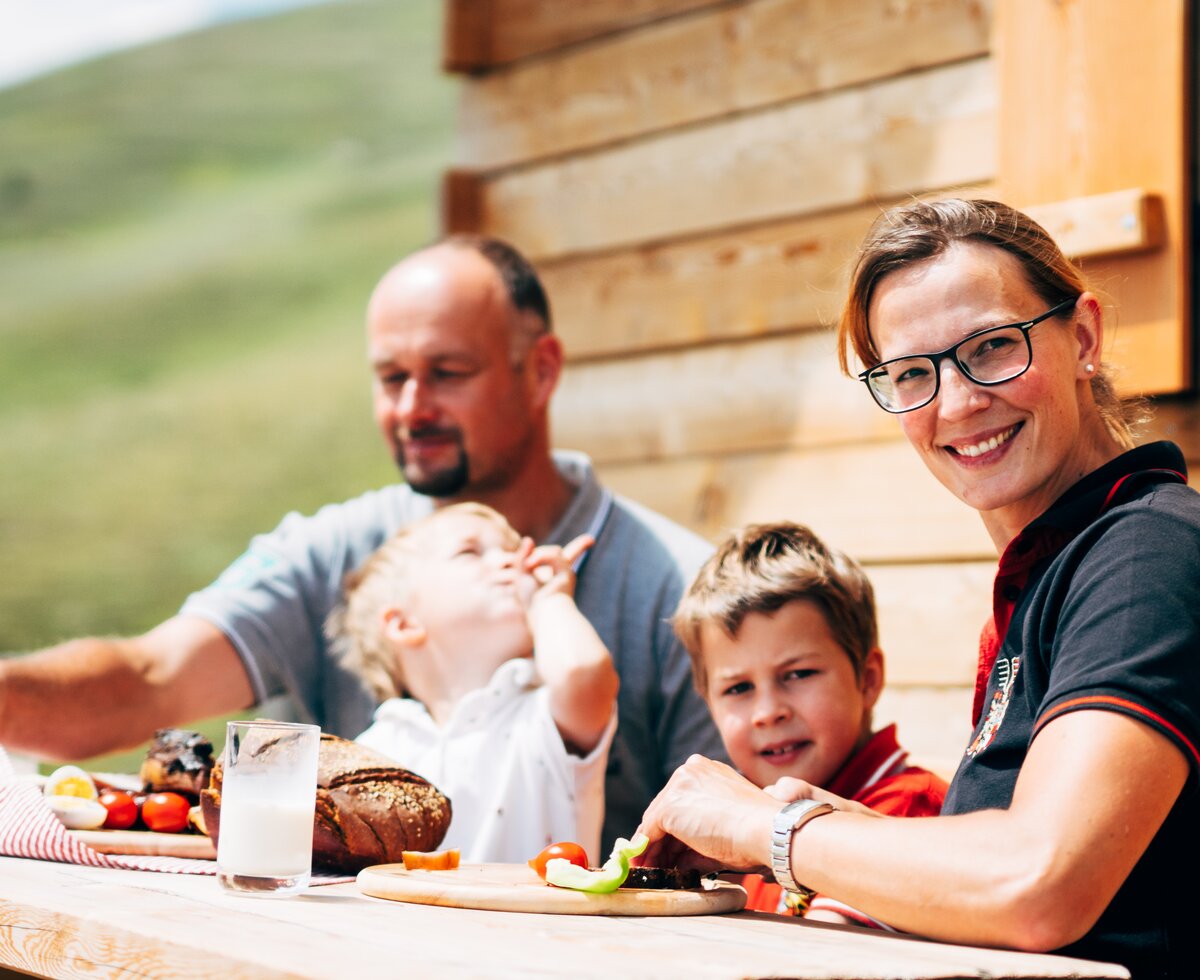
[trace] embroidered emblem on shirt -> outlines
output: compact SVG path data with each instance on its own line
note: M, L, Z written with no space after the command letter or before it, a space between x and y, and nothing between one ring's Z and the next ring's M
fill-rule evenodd
M976 736L966 750L966 757L975 757L990 744L1004 719L1014 685L1019 671L1020 657L998 659L994 668L997 681L997 689L992 696L986 717Z

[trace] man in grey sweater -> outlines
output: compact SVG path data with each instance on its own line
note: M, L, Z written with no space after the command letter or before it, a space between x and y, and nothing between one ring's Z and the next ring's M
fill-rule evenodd
M375 705L359 680L329 655L323 622L340 595L342 580L394 531L439 506L466 500L482 501L500 511L517 530L539 542L564 544L583 532L597 539L578 571L577 602L611 652L620 677L618 728L607 771L605 841L632 833L644 809L672 771L693 752L724 758L719 737L691 683L688 659L666 623L683 589L710 549L707 543L655 513L614 495L597 482L586 456L550 450L549 405L564 363L544 292L532 267L512 247L493 239L463 237L448 240L409 256L387 272L374 291L368 307L368 344L377 424L405 480L306 516L289 514L274 531L260 536L213 584L188 598L178 615L137 638L75 640L29 656L0 661L0 744L48 758L79 758L138 743L158 728L246 708L278 694L289 695L300 717L349 738L367 728Z

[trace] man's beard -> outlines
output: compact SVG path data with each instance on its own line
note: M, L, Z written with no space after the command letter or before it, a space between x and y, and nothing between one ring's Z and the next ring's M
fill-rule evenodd
M406 462L402 445L396 448L396 461L408 485L417 493L435 498L450 497L459 493L467 486L469 478L469 468L466 453L459 439L457 458L453 464L436 472L424 474L410 472ZM438 435L446 434L438 431Z

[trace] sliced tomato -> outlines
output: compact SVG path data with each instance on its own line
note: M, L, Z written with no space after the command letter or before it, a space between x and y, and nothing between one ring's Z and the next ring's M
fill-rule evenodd
M148 829L156 832L173 833L181 831L187 826L190 807L189 801L181 795L171 792L149 794L142 806L141 813L142 820Z
M130 827L138 820L138 807L131 795L119 790L106 789L99 794L99 803L104 806L107 814L103 827L107 829L125 829Z
M546 865L549 860L559 858L585 869L590 867L585 849L579 844L572 842L561 842L550 845L527 863L543 880L546 876Z
M428 852L402 851L402 860L406 870L454 870L459 867L460 859L460 852L457 848L448 850Z

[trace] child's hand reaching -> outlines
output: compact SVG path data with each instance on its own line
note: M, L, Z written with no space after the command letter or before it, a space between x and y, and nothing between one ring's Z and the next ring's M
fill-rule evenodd
M562 547L547 545L536 547L529 538L523 539L518 549L516 563L523 573L517 590L525 607L534 643L534 657L537 668L549 691L551 712L568 751L586 756L599 742L612 717L619 681L609 653L595 630L574 604L576 576L572 566L596 543L591 535L581 535Z
M519 593L531 617L536 607L546 598L553 595L565 595L573 598L576 582L576 577L573 568L575 561L594 545L595 539L589 535L580 535L565 546L545 545L535 547L530 537L523 538L518 549L518 564L524 574Z

